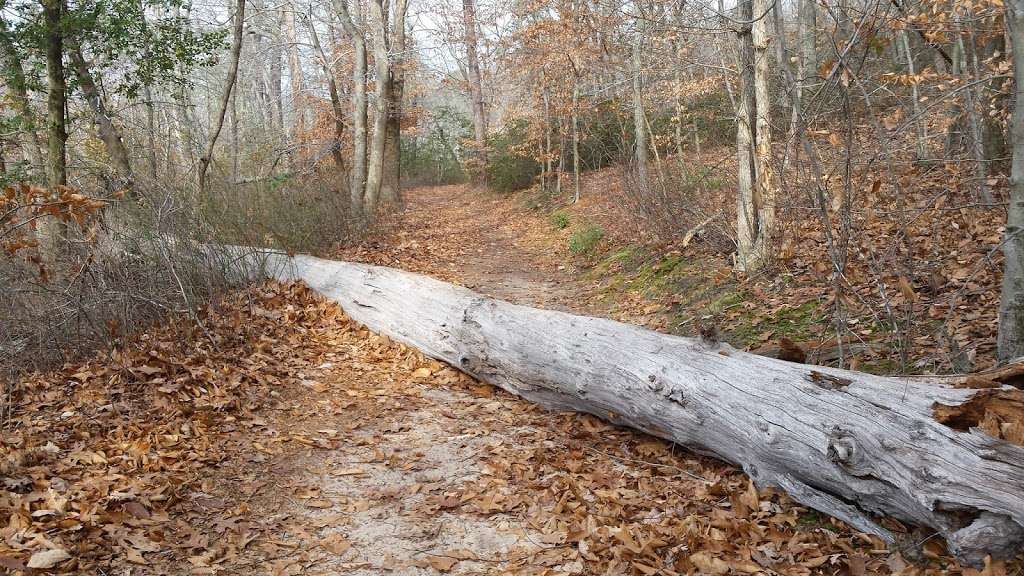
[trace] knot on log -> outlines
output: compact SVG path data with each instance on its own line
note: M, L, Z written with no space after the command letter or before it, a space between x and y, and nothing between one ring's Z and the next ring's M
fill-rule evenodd
M807 380L826 390L839 390L848 386L852 383L851 379L831 375L820 372L816 370L811 370L807 377Z
M829 459L854 476L866 476L871 475L872 471L863 455L858 442L852 433L836 425L830 433L827 451Z

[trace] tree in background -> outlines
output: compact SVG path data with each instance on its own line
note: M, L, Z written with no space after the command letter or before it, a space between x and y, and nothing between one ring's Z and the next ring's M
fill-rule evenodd
M483 93L482 82L478 53L477 24L475 0L462 0L462 8L464 32L464 41L466 53L466 66L473 122L478 168L482 185L486 183L487 161L487 142L488 138L487 117Z

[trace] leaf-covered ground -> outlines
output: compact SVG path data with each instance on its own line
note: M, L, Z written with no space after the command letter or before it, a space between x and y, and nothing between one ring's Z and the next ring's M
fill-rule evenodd
M304 574L315 575L538 574L648 575L653 574L979 574L951 564L938 540L887 521L911 543L924 543L924 555L912 558L773 493L758 492L742 472L644 435L610 426L588 416L548 413L355 325L337 308L300 287L267 284L234 294L203 314L203 326L171 321L111 354L21 383L16 401L20 407L0 437L0 565L6 570L86 574ZM590 311L594 289L567 264L561 239L548 224L516 204L454 187L411 191L409 210L384 235L339 255L424 272L522 303ZM1022 574L1021 564L995 563L983 574Z

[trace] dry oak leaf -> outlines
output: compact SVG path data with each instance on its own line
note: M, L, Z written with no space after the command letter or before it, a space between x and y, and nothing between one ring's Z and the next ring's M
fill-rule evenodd
M29 568L40 569L47 569L52 568L64 561L71 559L71 555L66 551L62 549L50 549L32 554L26 566Z
M459 561L459 559L441 556L431 556L428 560L429 565L440 572L449 572Z
M730 568L726 562L718 558L712 556L706 552L697 552L689 557L689 560L701 571L708 574L719 575L728 573Z

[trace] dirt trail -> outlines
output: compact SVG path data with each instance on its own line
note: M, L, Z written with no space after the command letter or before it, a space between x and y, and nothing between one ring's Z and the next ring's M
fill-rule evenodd
M526 305L567 310L578 310L579 296L586 288L575 278L566 247L551 236L550 226L535 214L517 205L514 201L460 185L452 186L416 188L406 192L406 210L387 227L391 232L384 238L358 248L344 251L339 257L399 267L456 282L488 295Z
M341 319L341 325L311 334L309 365L297 371L302 384L281 392L275 407L236 430L233 440L251 449L229 454L191 497L199 512L177 522L167 536L169 551L151 557L152 567L134 567L136 574L341 574L354 576L460 574L613 575L688 574L886 574L905 565L876 541L812 514L775 494L758 493L738 470L632 431L617 429L588 416L548 413ZM587 286L575 279L563 245L544 220L508 200L480 195L462 186L410 190L407 210L378 238L340 253L338 257L395 266L458 282L481 292L522 304L574 310L585 300Z

